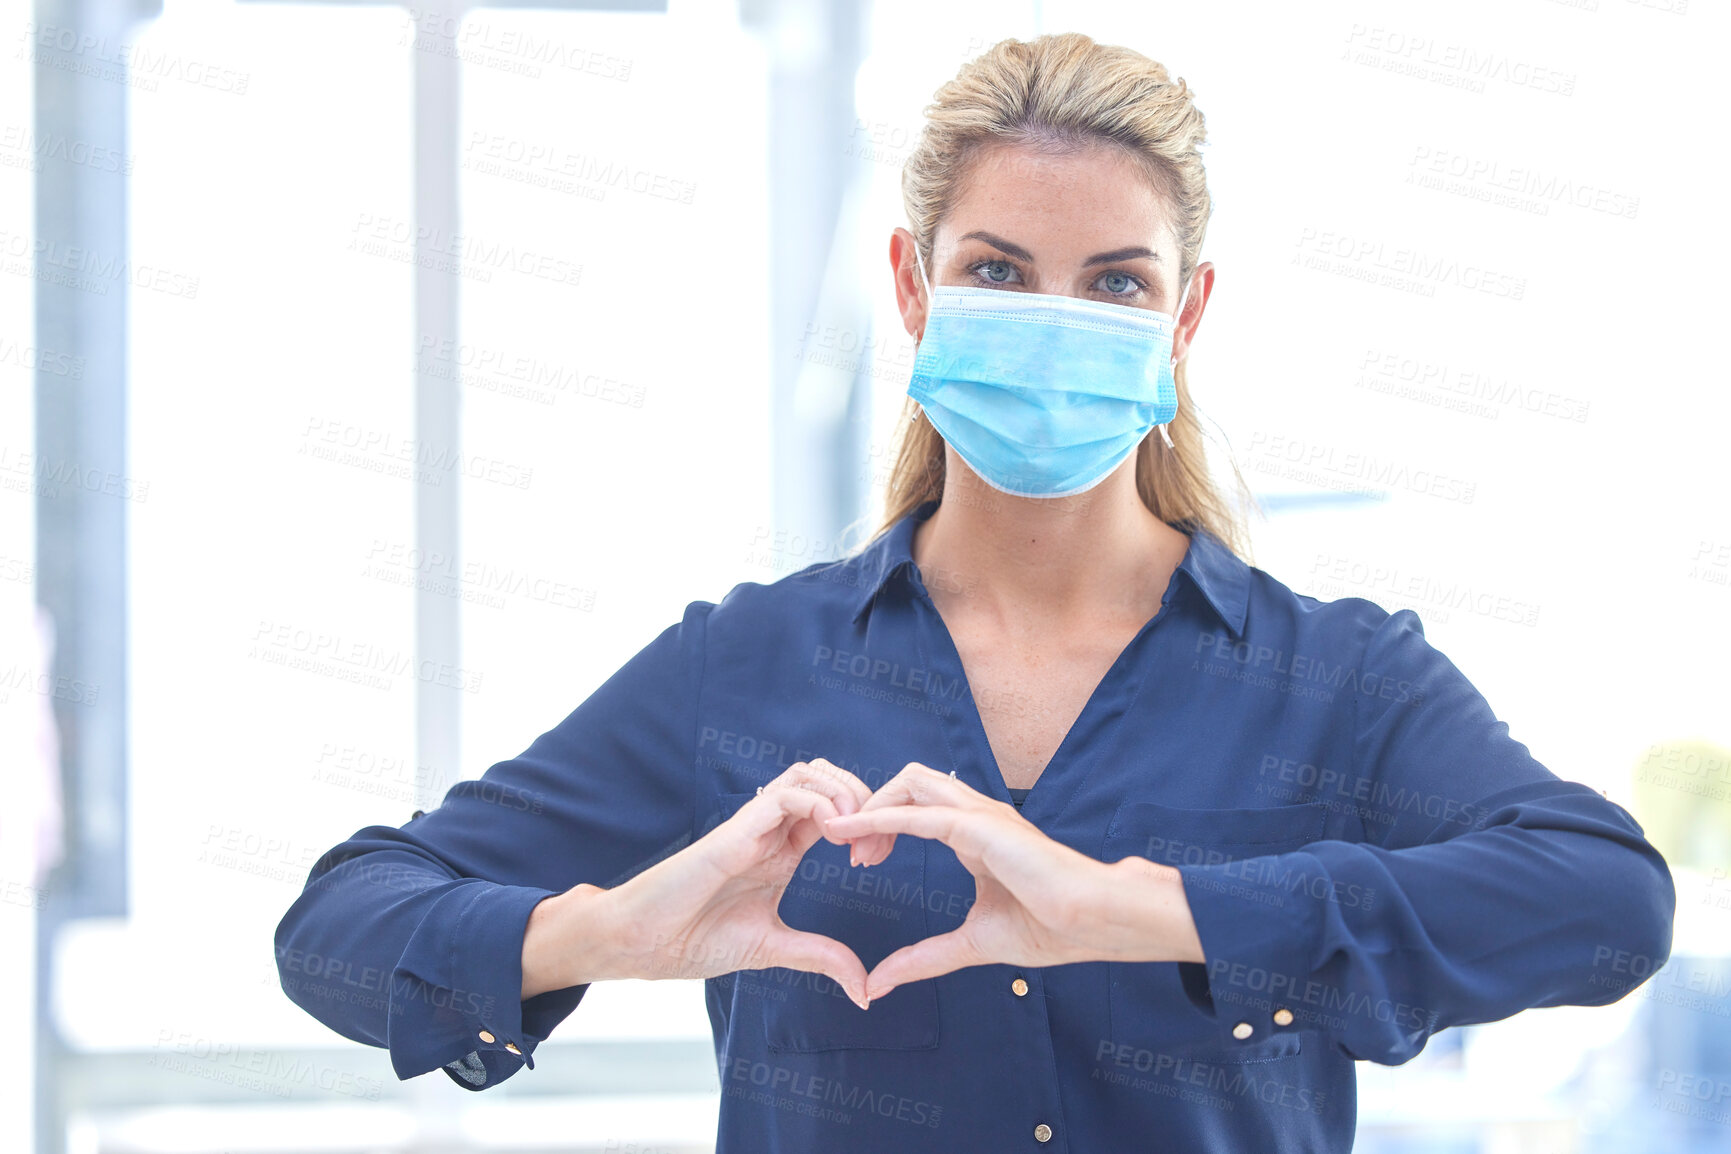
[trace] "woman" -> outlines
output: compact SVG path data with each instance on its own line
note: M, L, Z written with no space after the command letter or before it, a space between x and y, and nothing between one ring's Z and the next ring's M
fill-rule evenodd
M1627 991L1594 979L1604 957L1668 955L1674 892L1666 865L1625 810L1534 761L1409 612L1301 596L1238 558L1230 504L1210 486L1182 367L1213 288L1214 269L1198 260L1210 206L1198 152L1204 124L1184 84L1141 55L1073 34L999 43L939 90L903 183L910 224L889 245L899 304L919 350L884 526L852 557L698 602L546 735L399 829L371 825L323 857L276 934L287 994L341 1034L388 1048L400 1078L439 1068L477 1090L512 1076L597 979L705 977L723 1091L718 1151L1129 1150L1348 1151L1354 1138L1354 1059L1402 1063L1442 1027L1499 1019L1531 1006L1604 1003ZM351 998L368 980L389 998Z

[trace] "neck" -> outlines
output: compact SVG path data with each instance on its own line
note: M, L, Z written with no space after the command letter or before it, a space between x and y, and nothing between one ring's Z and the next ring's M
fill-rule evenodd
M1141 614L1164 594L1173 568L1183 559L1189 537L1156 518L1136 492L1134 456L1088 492L1065 498L1026 498L1010 496L988 486L946 446L946 474L941 505L914 531L913 556L933 596L966 590L967 610L998 622L1080 620L1105 614Z

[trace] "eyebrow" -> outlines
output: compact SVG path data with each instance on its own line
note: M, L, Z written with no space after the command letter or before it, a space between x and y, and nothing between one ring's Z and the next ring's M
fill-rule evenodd
M1083 263L1083 267L1141 258L1148 258L1161 264L1161 257L1157 252L1144 246L1133 246L1089 256ZM976 230L959 237L960 241L975 239L981 240L999 249L1010 256L1032 264L1035 258L1027 250L1005 239L981 230Z

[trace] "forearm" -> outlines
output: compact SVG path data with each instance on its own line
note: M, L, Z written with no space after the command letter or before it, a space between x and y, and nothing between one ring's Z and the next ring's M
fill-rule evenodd
M1322 840L1293 852L1214 865L1182 867L1200 936L1208 945L1207 967L1184 976L1193 999L1217 1014L1224 1028L1285 1007L1297 1020L1294 1028L1323 1029L1355 1058L1393 1064L1412 1058L1435 1031L1451 1025L1498 1020L1532 1006L1601 1004L1627 993L1627 985L1607 986L1607 960L1621 951L1646 957L1655 969L1668 953L1674 892L1663 862L1622 814L1583 785L1534 783L1481 806L1487 827L1440 841L1392 850L1369 844Z

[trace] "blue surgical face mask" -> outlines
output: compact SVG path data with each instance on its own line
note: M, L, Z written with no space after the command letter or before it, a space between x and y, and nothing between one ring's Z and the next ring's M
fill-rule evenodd
M1164 427L1177 413L1172 346L1177 314L1181 315L1189 284L1173 317L1141 308L1067 296L978 287L930 286L917 245L914 249L930 304L908 391L946 442L992 487L1015 496L1056 499L1092 489L1129 457L1155 426L1171 446Z

